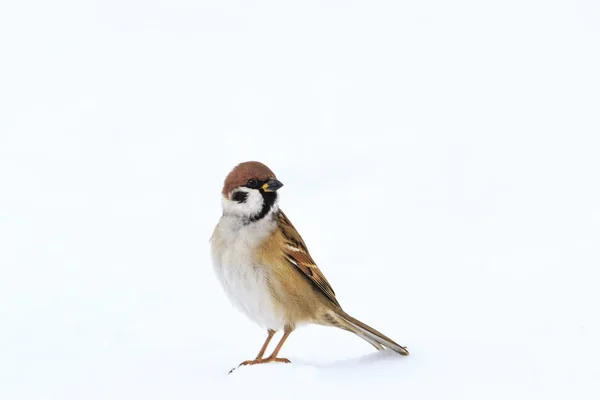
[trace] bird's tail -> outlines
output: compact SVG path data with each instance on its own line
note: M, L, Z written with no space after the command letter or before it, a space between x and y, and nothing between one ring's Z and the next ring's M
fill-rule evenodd
M408 356L409 352L405 347L401 346L385 335L364 323L354 318L342 310L339 309L327 317L328 323L327 325L335 326L349 331L357 335L372 345L378 350L382 350L386 348L390 349L401 355Z

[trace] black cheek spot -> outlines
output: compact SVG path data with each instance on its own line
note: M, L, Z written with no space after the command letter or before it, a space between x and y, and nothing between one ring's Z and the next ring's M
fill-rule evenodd
M247 194L246 192L238 191L232 194L232 200L237 202L240 203L244 203L247 199Z

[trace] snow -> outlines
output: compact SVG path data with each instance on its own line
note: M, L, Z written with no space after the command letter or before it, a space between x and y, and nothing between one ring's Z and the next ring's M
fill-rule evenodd
M54 2L2 2L0 10L0 399L70 399L326 398L429 399L562 398L597 399L600 395L600 332L598 274L600 263L600 115L600 7L593 1L413 2L354 2L133 1L81 2L61 0ZM243 367L228 375L228 370L257 353L266 334L230 306L210 266L209 238L220 215L220 189L225 175L237 162L254 159L267 163L282 181L281 206L299 230L346 311L409 347L411 357L378 352L346 331L307 326L294 333L281 351L293 364Z

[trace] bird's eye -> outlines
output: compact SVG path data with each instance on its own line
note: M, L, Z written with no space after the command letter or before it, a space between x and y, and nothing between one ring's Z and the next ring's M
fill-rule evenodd
M247 186L251 188L256 188L258 187L258 183L257 179L251 178L253 179L249 179L247 183Z

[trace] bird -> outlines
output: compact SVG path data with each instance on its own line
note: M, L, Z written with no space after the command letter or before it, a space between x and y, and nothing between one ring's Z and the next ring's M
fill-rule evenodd
M231 303L251 320L267 330L267 337L256 358L241 362L239 366L276 362L289 363L289 358L278 357L283 344L296 328L303 325L314 324L339 328L353 333L379 350L389 349L403 356L409 355L408 350L380 332L343 311L332 287L311 256L304 241L290 220L279 207L278 191L283 185L269 167L259 161L248 161L237 164L226 177L221 193L222 215L210 239L212 262L215 273ZM275 333L282 330L283 334L270 356L263 357Z

